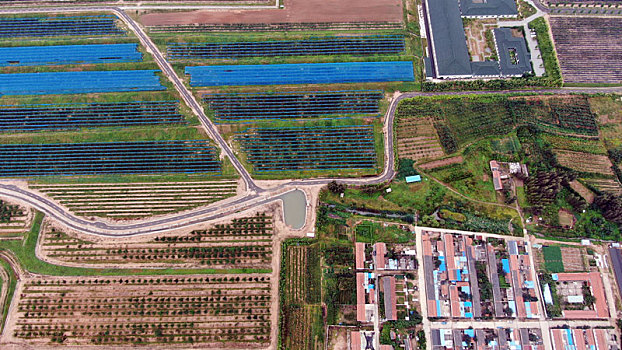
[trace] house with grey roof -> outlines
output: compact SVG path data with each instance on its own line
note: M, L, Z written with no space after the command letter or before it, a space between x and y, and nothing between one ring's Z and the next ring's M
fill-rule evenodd
M491 61L471 62L462 18L483 18L516 17L518 13L515 0L424 0L424 17L428 40L428 57L424 58L425 73L428 80L439 79L467 79L472 78L487 79L513 77L519 77L532 71L531 66L531 58L524 38L512 36L511 29L495 29L495 38L499 38L495 43L499 57L499 61Z
M518 9L515 0L459 0L459 6L462 17L471 18L509 18L518 17Z
M434 73L434 77L441 79L451 79L468 78L472 77L471 64L463 24L457 4L457 0L426 0L425 12L427 23L430 48L429 52L433 65Z
M512 30L509 28L497 28L492 31L499 59L500 75L503 77L520 77L527 73L532 73L531 56L527 48L526 43L523 37L517 37L512 34Z

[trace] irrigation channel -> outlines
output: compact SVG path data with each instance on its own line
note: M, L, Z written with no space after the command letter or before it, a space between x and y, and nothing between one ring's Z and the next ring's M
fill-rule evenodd
M48 199L33 192L8 183L0 183L0 196L4 196L33 207L73 229L89 234L104 236L131 236L165 232L173 229L191 226L200 223L225 217L235 213L283 199L282 195L288 192L297 191L298 187L324 185L334 180L349 185L366 185L382 183L391 180L395 174L395 161L393 129L394 116L398 103L405 98L440 95L481 95L497 93L543 93L558 94L581 93L622 93L622 87L592 88L567 88L547 90L539 89L508 91L482 91L429 93L417 92L404 93L396 96L392 101L385 118L384 125L385 163L383 172L379 176L354 179L334 179L330 178L293 180L268 189L258 186L236 157L231 149L204 114L195 99L183 84L161 53L136 22L118 7L91 7L89 11L103 11L112 12L120 17L139 38L142 43L152 52L157 63L181 94L184 100L198 116L207 132L217 143L223 152L229 157L247 185L247 194L242 196L190 211L161 218L151 218L129 223L111 223L103 221L88 220L74 215L65 208ZM1 9L1 14L35 13L82 12L85 8L77 7L61 7L57 8Z

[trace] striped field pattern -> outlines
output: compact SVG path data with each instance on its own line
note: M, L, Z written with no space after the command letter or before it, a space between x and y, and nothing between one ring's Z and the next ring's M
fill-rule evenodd
M116 218L138 218L177 212L207 205L234 196L237 190L237 182L233 180L188 182L176 183L122 183L78 184L30 184L31 188L42 192L58 201L74 213L81 216L94 216Z

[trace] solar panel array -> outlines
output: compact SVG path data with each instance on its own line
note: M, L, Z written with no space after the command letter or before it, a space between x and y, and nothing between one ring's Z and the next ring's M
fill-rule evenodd
M58 175L122 174L188 173L216 173L221 171L221 165L214 147L209 145L209 141L197 140L188 141L156 141L122 142L55 144L40 144L0 145L0 177L20 177Z
M191 75L190 86L257 85L296 84L319 84L406 81L414 81L413 61L396 61L394 62L361 62L339 63L314 63L292 64L248 65L186 66L185 73Z
M134 101L132 102L105 103L55 104L16 105L0 106L0 132L19 132L43 130L123 126L154 124L179 123L185 123L183 116L178 112L179 101Z
M160 83L159 77L155 74L159 70L125 70L123 71L88 71L66 72L30 73L14 74L0 74L0 95L25 95L48 94L93 93L114 92L166 90Z
M258 172L315 170L346 169L357 169L374 168L376 164L376 154L374 144L373 126L306 127L274 128L251 128L236 136L254 170Z
M383 97L383 91L359 90L351 90L349 91L308 91L264 93L224 93L204 94L203 98L213 112L216 121L222 123L231 122L250 121L262 119L295 119L310 118L330 115L379 114L379 102Z
M95 45L70 45L48 46L5 47L0 48L0 66L20 66L51 65L96 63L137 62L142 61L142 55L138 50L138 44L99 44Z
M359 56L393 54L399 54L405 50L404 36L398 35L384 35L382 36L367 36L333 37L314 38L302 40L280 41L233 42L215 43L176 43L167 45L167 58L172 59L222 59L250 57L299 56L332 55L344 55Z
M117 27L115 21L116 17L109 15L102 15L100 16L53 17L30 17L0 18L0 38L21 37L65 36L125 35L124 31Z

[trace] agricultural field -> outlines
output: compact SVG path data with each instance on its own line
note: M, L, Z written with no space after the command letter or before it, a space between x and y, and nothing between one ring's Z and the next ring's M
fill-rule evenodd
M4 200L0 200L0 237L18 237L22 235L25 230L26 232L32 221L33 213L28 209L19 205L7 202Z
M618 180L612 179L607 179L592 178L588 179L582 179L585 183L601 191L606 193L610 193L616 195L622 195L622 186Z
M610 147L617 147L622 146L622 100L615 96L603 96L601 97L594 97L590 99L590 101L592 108L599 116L598 120L602 138Z
M224 180L220 181L182 182L150 183L102 183L80 184L41 184L33 183L29 184L29 188L42 192L60 203L77 215L103 217L118 219L134 219L177 212L211 204L236 195L238 184L236 180Z
M237 219L221 224L211 225L204 229L197 229L176 234L170 233L144 239L118 240L107 240L97 239L63 230L51 223L45 224L41 234L41 255L48 260L63 265L93 266L98 268L123 266L127 268L132 267L186 267L224 269L228 268L239 269L270 269L272 259L272 245L274 234L274 225L271 217L264 212L256 215Z
M622 25L622 19L613 17L603 18L570 16L572 17L550 17L550 23L564 81L568 83L599 84L622 84L622 61L611 58L622 55L622 40L619 34L619 30Z
M441 157L445 155L440 143L437 133L432 120L428 118L421 118L419 119L408 119L398 125L397 132L397 144L398 152L402 158L412 159L418 161L422 159L433 159Z
M596 136L598 132L594 114L591 110L588 99L583 96L512 96L493 94L473 97L455 96L422 97L405 100L401 102L396 113L396 129L404 128L418 120L431 118L439 137L445 153L450 154L455 152L465 145L484 137L505 135L520 125L536 125L541 128L552 133L565 135Z
M581 152L577 152L562 150L554 150L554 152L560 165L580 172L607 175L614 175L614 174L611 168L612 164L607 156Z
M309 245L310 242L294 240L283 243L281 266L280 295L281 299L280 318L280 334L281 348L296 350L311 349L316 350L323 349L324 335L324 323L322 318L321 297L321 280L320 253L318 245Z
M544 246L542 249L543 254L545 263L545 269L553 273L564 272L565 270L563 261L561 248L558 246Z
M270 342L271 316L271 277L265 274L250 274L246 275L211 275L120 277L34 277L24 280L16 292L20 297L16 304L16 313L10 316L4 336L4 341L25 342L29 344L96 345L111 346L125 344L186 344L245 349L268 346Z
M151 174L165 176L177 173L195 173L210 176L223 174L223 168L217 151L205 134L194 127L199 123L191 116L190 110L179 102L180 98L170 82L161 75L153 58L116 16L90 14L66 16L60 15L48 16L0 17L0 65L5 66L0 77L0 131L2 138L3 165L0 177L44 177L46 182L61 179L71 180L65 176L108 178L105 182L116 176L122 176L134 183L137 174ZM186 210L194 205L190 204L179 207ZM148 208L143 214L152 215Z

